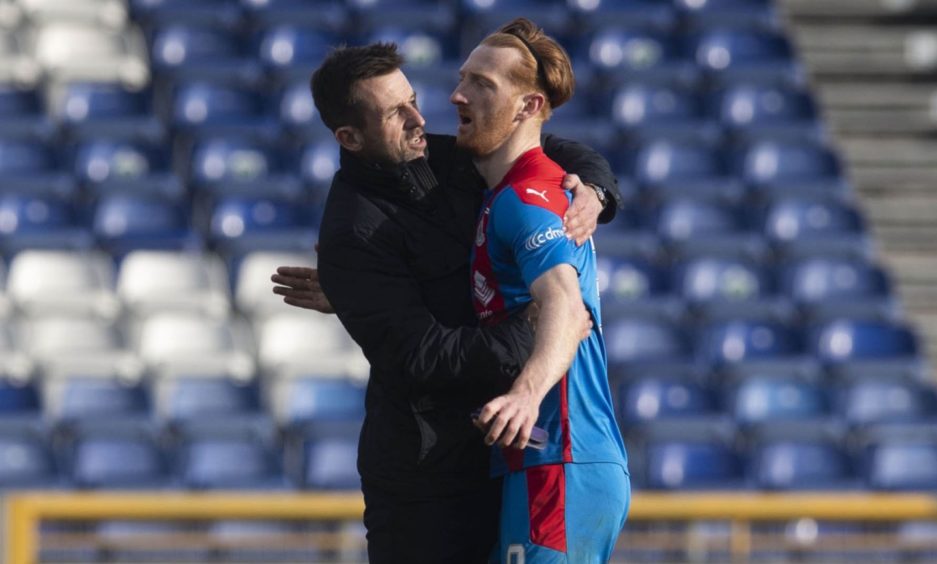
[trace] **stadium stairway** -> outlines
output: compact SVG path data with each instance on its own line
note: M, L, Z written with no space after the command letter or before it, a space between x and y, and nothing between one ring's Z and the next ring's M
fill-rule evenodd
M815 88L825 119L847 163L852 182L867 211L883 259L892 272L909 315L925 336L930 355L937 353L937 137L937 0L781 0L779 4Z

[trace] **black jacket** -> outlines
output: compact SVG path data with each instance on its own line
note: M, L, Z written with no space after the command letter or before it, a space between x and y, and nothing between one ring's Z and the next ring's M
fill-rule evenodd
M343 150L340 169L333 180L320 229L318 267L322 287L350 335L361 346L372 367L366 400L366 416L360 437L358 465L364 484L410 496L435 496L469 491L488 479L488 452L468 413L507 388L525 362L532 346L532 333L524 317L519 314L494 327L478 327L470 299L469 256L485 184L466 152L455 149L454 137L428 135L428 157L392 170L375 168ZM567 170L578 173L582 179L615 190L615 179L603 157L581 144L546 136L543 143L546 153ZM602 215L607 222L615 212L613 204Z

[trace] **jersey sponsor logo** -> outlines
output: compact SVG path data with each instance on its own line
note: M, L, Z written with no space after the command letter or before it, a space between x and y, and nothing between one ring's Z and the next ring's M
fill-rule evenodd
M487 280L484 275L477 271L474 273L474 283L473 292L475 297L483 306L487 306L495 296L495 290L488 285Z
M565 233L561 229L553 228L549 228L545 231L531 236L526 240L524 247L526 250L531 251L538 249L548 242L565 236Z
M547 197L547 190L538 191L531 188L527 188L526 191L527 194L535 195L543 199L545 202L549 203L549 199Z

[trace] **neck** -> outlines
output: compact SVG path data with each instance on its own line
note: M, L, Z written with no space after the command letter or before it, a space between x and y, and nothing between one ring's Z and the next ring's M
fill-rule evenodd
M520 156L532 149L540 146L541 123L530 120L523 123L494 151L490 154L475 158L475 165L479 172L485 180L488 187L492 188L498 185Z

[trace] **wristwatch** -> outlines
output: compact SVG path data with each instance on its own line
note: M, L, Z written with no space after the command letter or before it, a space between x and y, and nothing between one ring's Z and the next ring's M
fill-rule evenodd
M593 184L589 183L585 183L585 185L591 188L595 192L602 207L604 210L607 206L609 201L606 191L603 187Z

